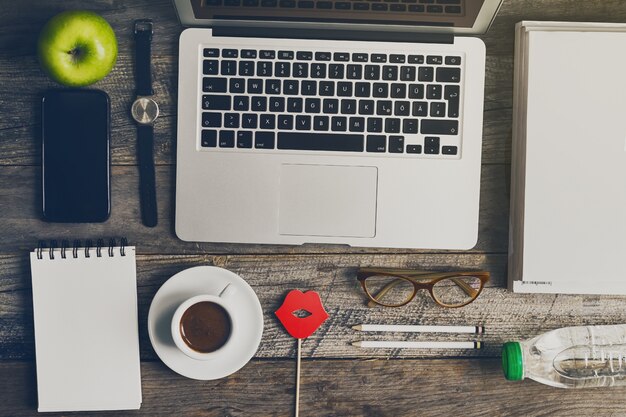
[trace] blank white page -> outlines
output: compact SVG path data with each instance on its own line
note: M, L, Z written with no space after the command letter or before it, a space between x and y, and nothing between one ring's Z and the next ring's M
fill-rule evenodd
M135 247L125 247L125 256L121 256L120 247L115 247L111 257L107 248L102 248L101 257L97 257L95 248L91 249L89 258L85 257L85 249L78 249L75 259L71 249L67 249L66 258L62 259L59 248L54 251L54 259L50 259L48 249L44 250L42 259L38 259L35 251L30 254L32 278L39 411L77 411L139 409L141 402L141 388L138 331Z

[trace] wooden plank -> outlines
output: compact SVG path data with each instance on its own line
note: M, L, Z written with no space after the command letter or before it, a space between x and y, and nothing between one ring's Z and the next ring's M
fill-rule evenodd
M112 213L108 222L97 224L73 224L45 223L41 220L40 169L35 167L20 167L0 166L0 223L4 232L0 243L0 252L32 249L38 239L44 239L116 237L125 236L140 248L140 253L180 254L187 253L321 253L330 251L348 253L362 252L373 253L415 252L414 250L370 249L320 245L292 246L225 244L205 244L182 242L174 235L173 217L174 191L173 187L175 172L174 167L164 166L157 168L157 193L159 204L159 225L155 228L148 228L141 225L139 212L138 169L132 166L121 166L112 168ZM500 165L484 166L482 175L479 241L473 252L505 252L508 236L508 166Z
M502 416L592 416L596 417L624 415L626 411L622 396L624 390L617 388L587 391L582 396L580 391L550 388L532 381L506 382L502 376L498 360L451 360L412 360L394 361L378 360L358 361L334 360L304 361L300 399L302 416L382 417L429 416L497 417ZM179 376L158 362L143 362L142 370L143 404L139 411L108 412L106 416L152 416L190 415L207 417L240 416L289 416L293 414L295 365L293 361L253 361L232 376L216 381L194 381ZM0 363L0 392L4 393L0 416L15 417L36 416L36 390L34 363L6 363ZM80 413L82 417L101 415L94 413Z
M378 357L389 358L459 356L499 356L502 342L529 338L545 331L569 325L626 323L626 312L623 308L623 297L614 296L536 295L512 294L505 289L506 259L504 255L411 254L403 255L190 255L139 255L138 260L139 319L142 358L155 359L146 330L147 315L150 303L158 288L172 275L189 267L199 265L218 265L240 274L257 292L265 314L265 331L257 358L277 358L294 357L296 342L287 335L273 314L289 289L316 289L321 295L325 306L331 317L314 335L303 343L303 358L349 358ZM415 301L402 308L367 308L362 290L356 285L355 274L357 266L405 267L431 269L484 269L492 272L492 280L476 302L461 309L447 309L436 306L426 294L419 294ZM0 359L32 359L34 355L30 278L27 257L25 253L0 257ZM353 331L350 326L362 323L397 324L485 324L487 331L481 339L487 347L479 351L368 350L352 347L351 342L358 340L474 340L468 335L436 335L364 334Z

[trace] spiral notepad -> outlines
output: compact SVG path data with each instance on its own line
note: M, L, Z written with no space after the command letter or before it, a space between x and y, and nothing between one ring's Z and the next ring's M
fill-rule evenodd
M43 242L30 254L32 278L39 411L82 411L138 409L141 404L141 388L138 331L135 248L127 246L124 238L118 247L113 240L106 246L102 240L92 246L88 240L84 246L77 240L71 247L66 240L58 247L55 241L46 246Z

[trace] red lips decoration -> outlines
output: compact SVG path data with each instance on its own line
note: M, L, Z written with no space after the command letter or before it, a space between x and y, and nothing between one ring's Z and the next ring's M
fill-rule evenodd
M282 305L275 313L289 334L294 338L303 339L308 337L317 330L322 323L327 320L329 316L323 306L319 294L313 291L302 292L298 290L292 290L287 295ZM299 310L304 310L310 313L310 315L302 318L298 317L292 314Z

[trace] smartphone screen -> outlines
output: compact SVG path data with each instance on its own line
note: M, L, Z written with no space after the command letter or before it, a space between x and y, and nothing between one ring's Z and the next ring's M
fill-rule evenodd
M110 150L109 146L110 104L107 94L98 90L55 90L45 94L42 103L42 135L43 215L45 220L59 222L103 222L108 218L110 211Z

